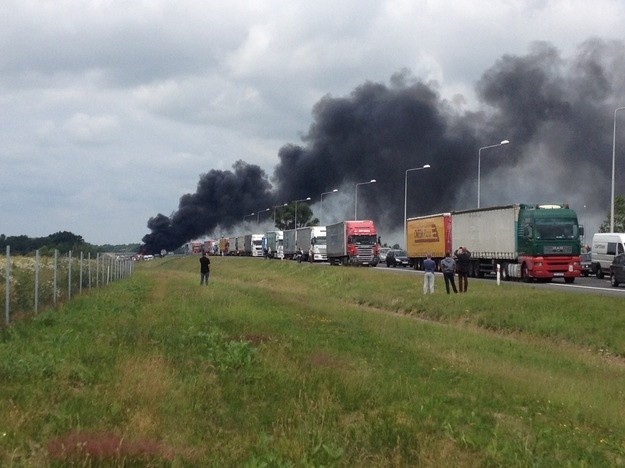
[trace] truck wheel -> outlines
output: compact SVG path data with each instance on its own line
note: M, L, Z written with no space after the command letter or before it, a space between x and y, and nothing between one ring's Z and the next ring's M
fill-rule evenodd
M521 272L521 277L523 282L528 283L532 282L532 278L529 276L529 272L526 264L525 263L522 265Z
M599 279L603 279L604 277L604 273L600 265L597 266L596 277Z
M619 283L616 279L614 275L612 273L610 277L610 282L612 287L618 287Z
M573 284L575 280L575 278L573 277L565 277L564 280L566 284Z

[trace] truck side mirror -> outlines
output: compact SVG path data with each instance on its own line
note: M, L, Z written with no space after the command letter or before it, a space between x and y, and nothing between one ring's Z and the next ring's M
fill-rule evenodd
M380 246L381 244L381 237L379 236L378 235L377 242Z

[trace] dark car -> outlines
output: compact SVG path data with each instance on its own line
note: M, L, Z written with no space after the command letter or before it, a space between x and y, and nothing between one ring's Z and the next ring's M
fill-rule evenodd
M581 255L580 253L581 274L586 277L590 275L592 270L591 265L591 254L589 253L582 253Z
M395 267L400 266L404 267L408 266L408 259L407 254L404 250L393 249L387 252L386 259L386 263L387 267Z
M612 286L616 287L620 284L625 283L625 254L620 254L615 256L611 265L610 266L610 281Z

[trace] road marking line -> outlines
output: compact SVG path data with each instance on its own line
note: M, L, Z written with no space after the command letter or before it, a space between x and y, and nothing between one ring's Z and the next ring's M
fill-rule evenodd
M605 290L617 292L615 293L625 293L625 289L612 288L602 287L588 286L569 284L550 283L551 285L569 288L576 288L587 289L605 291Z

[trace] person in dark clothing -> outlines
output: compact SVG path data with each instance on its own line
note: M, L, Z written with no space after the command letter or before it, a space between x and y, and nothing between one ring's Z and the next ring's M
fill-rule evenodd
M459 286L460 292L467 292L468 284L468 278L470 270L471 258L471 252L461 245L456 252L456 260L458 275Z
M210 260L204 251L199 259L200 263L200 268L201 278L200 285L207 285L208 280L210 272Z
M450 294L450 284L453 289L454 293L457 293L457 289L455 283L454 277L456 268L456 264L450 253L451 252L446 252L445 258L440 262L440 265L442 270L446 288L447 294Z

